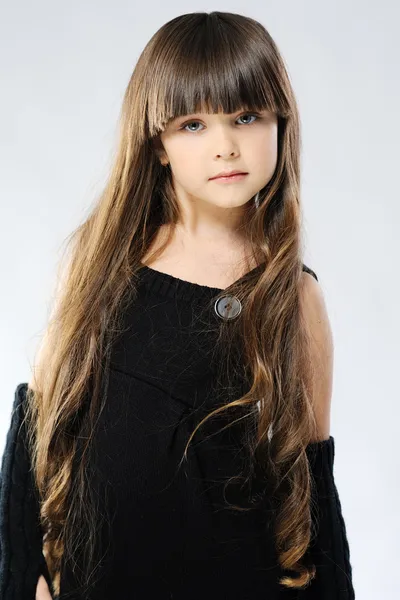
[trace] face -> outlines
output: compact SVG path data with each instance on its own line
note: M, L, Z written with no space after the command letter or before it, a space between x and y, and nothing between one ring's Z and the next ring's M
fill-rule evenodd
M163 149L160 155L161 164L170 163L174 187L178 200L184 205L191 202L204 207L238 208L245 204L270 181L277 163L277 115L269 111L255 112L241 110L233 114L219 113L194 113L171 120L160 136ZM210 179L222 171L239 170L247 173L244 178L223 183Z

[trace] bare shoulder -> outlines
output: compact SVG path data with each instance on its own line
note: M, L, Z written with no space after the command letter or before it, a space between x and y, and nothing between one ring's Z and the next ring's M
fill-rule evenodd
M310 273L303 271L302 273L300 289L300 299L301 307L311 324L315 319L318 321L324 318L328 320L327 308L321 285Z
M313 363L314 379L313 401L319 433L318 439L327 439L330 434L330 415L333 377L334 344L331 326L323 291L319 282L307 272L303 271L299 295L301 309L310 337L311 359Z

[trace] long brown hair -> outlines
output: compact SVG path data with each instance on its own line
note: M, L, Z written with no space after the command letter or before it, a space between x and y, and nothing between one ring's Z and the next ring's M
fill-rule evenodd
M139 57L124 95L117 148L103 192L87 218L70 236L68 261L63 271L62 282L34 369L34 386L28 388L27 421L35 479L41 498L41 521L44 531L44 551L55 591L58 595L62 557L73 557L78 550L84 555L82 581L88 587L96 572L96 534L99 522L87 477L87 458L97 419L104 405L101 382L106 377L113 337L120 331L122 311L135 297L141 260L150 248L160 225L168 223L172 228L179 220L179 208L172 184L170 169L163 167L157 156L160 133L171 118L204 110L231 113L244 108L273 111L278 117L278 162L270 182L260 191L258 208L249 202L243 226L257 262L264 266L226 288L243 300L240 318L220 323L221 348L234 348L234 341L240 342L241 360L250 387L242 396L214 410L199 423L189 439L186 450L199 426L214 415L240 407L251 425L247 442L251 453L266 470L277 505L275 521L275 541L280 567L298 574L297 579L286 574L279 582L290 589L308 585L315 574L315 566L302 564L313 534L311 491L313 483L305 447L318 437L311 399L312 383L308 333L302 316L299 299L302 282L302 266L300 192L300 128L298 110L284 62L270 34L257 20L226 12L182 14L165 24L152 37ZM75 479L71 480L72 464L77 455L78 437L84 442Z

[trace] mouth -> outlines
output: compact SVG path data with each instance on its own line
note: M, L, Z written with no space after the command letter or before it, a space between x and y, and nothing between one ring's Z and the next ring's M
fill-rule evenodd
M238 170L235 170L231 169L233 170L228 170L222 171L218 174L217 175L210 178L211 179L213 179L221 177L227 177L237 175L247 174L247 172L243 172Z
M214 177L209 180L213 181L217 181L219 182L226 181L238 181L245 178L246 177L248 173L240 172L238 173L234 173L230 175L221 175Z

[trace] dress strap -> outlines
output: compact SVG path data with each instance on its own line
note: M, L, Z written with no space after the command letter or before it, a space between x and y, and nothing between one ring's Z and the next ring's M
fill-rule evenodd
M311 275L318 281L318 278L315 272L303 263L303 270Z

